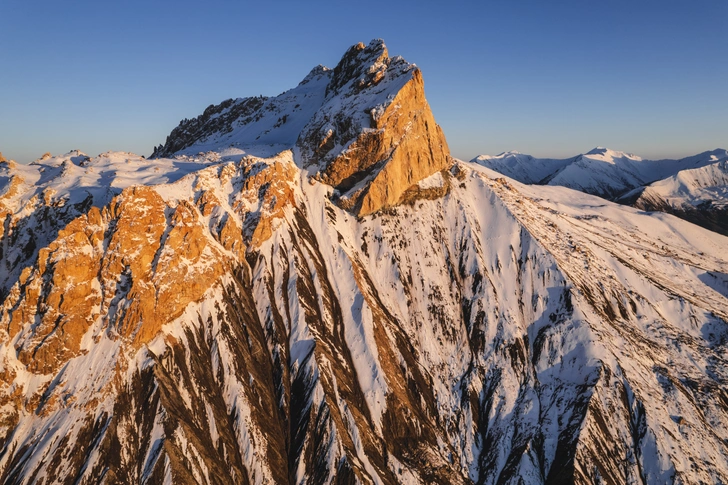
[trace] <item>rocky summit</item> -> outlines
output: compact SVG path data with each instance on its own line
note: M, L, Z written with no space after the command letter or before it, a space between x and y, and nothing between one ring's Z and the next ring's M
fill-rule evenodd
M0 480L9 484L183 483L228 484L397 484L728 483L728 237L666 214L646 212L556 184L526 185L495 171L510 156L520 171L533 160L515 153L465 162L453 159L426 100L421 70L399 57L390 57L381 39L350 47L335 68L315 67L296 87L277 96L230 99L177 126L150 159L121 151L91 157L77 150L23 164L0 160ZM553 180L565 167L640 166L634 157L602 149L570 161L542 161L529 178ZM613 187L612 194L632 188L632 180L613 179L611 167L595 174L590 187ZM706 190L721 181L724 165L691 175Z
M448 147L442 131L435 121L425 97L421 70L400 57L390 58L382 40L374 40L367 47L362 43L352 46L333 70L318 65L297 87L274 98L257 97L232 100L208 107L202 115L192 120L184 120L154 152L153 157L170 156L181 153L193 154L203 150L239 149L256 154L292 149L299 153L302 166L316 173L319 180L334 187L336 203L361 217L398 204L405 191L424 178L448 167L451 163Z

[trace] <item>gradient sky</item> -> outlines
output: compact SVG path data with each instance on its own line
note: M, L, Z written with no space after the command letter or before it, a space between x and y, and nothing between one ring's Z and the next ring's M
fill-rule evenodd
M58 154L77 148L91 155L110 150L123 150L148 155L182 119L196 117L210 104L232 97L275 95L295 86L317 63L333 67L350 44L382 37L393 55L400 55L422 68L428 100L455 156L464 159L513 149L541 157L568 157L601 145L651 158L680 157L719 147L728 149L728 0L656 1L643 0L590 2L580 1L389 1L385 2L283 1L94 1L0 0L0 150L9 158L28 163L47 151Z

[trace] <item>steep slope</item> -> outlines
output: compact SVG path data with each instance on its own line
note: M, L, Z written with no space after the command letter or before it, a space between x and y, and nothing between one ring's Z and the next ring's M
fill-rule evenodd
M171 159L148 160L117 152L90 159L77 152L24 166L5 164L0 179L4 223L0 241L4 288L0 308L0 477L1 483L553 483L728 483L728 261L725 256L727 238L664 214L649 214L565 188L520 185L476 164L406 156L437 142L414 67L388 57L378 42L351 48L330 75L319 106L289 149L262 156L215 141L245 127L230 121L234 131L219 136L202 118L197 126L208 137ZM350 121L351 133L334 125L335 144L314 154L308 142L329 131L319 122L338 113ZM395 184L399 195L366 216L365 202L394 179L388 171L410 171ZM375 140L368 154L392 143L388 157L371 166L354 152L364 140ZM375 116L360 110L369 94L396 88ZM341 186L335 175L350 166L363 178L351 188Z
M651 211L657 210L673 214L677 216L722 234L728 235L728 157L722 161L696 169L682 170L675 175L630 192L617 201L630 204L641 209Z
M728 468L728 405L725 352L728 339L728 264L722 255L727 239L666 216L646 215L565 189L521 186L462 162L421 185L420 197L439 185L447 196L416 198L379 216L357 220L328 201L332 188L311 179L295 165L290 151L275 157L212 164L171 183L125 189L101 210L94 208L65 227L14 284L2 307L3 437L0 472L7 483L28 483L32 480L159 482L163 480L229 483L266 482L497 483L520 479L540 483L725 481Z
M723 257L714 250L726 243L724 238L668 216L643 214L562 188L528 187L496 178L488 183L523 225L548 249L575 288L574 306L583 310L596 335L600 373L581 424L575 460L575 481L581 483L665 483L722 482L724 471L712 477L693 475L701 466L712 471L725 468L725 435L726 402L724 392L702 399L694 391L709 388L716 392L725 376L726 304L728 285ZM701 451L701 465L682 454L692 445ZM696 360L683 361L674 351L678 350L682 357L703 355ZM696 422L704 430L686 429ZM696 431L705 442L692 440ZM560 481L572 480L562 475Z

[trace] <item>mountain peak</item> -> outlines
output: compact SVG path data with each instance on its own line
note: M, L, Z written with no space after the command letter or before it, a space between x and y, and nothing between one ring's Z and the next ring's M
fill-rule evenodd
M331 73L331 69L323 65L319 64L311 70L307 76L299 83L299 86L304 85L308 83L325 75L329 75Z
M643 160L638 156L630 153L619 151L609 149L609 148L599 146L594 148L585 154L589 156L594 156L602 158L606 160L610 160L618 158L636 160L638 161Z
M505 151L498 154L499 155L491 156L487 156L487 158L505 158L524 155L520 152L515 150L508 150L510 151Z
M607 152L612 151L611 150L605 147L599 146L597 146L585 154L603 154Z
M334 197L337 203L358 215L365 215L398 204L405 191L423 179L446 167L450 162L449 151L443 133L435 121L424 95L424 85L420 69L400 57L390 57L383 39L374 39L368 45L358 43L348 48L334 69L318 65L296 87L273 98L260 97L232 99L210 106L197 118L182 121L169 136L165 144L155 149L153 158L196 154L202 152L219 152L265 156L295 147L299 148L298 164L318 175L319 180L334 187Z
M356 87L360 89L375 84L380 80L389 58L388 51L382 39L374 39L366 46L361 42L350 47L343 56L333 71L333 77L327 89L327 95L337 95L341 89L351 82L356 81Z
M424 95L424 85L420 69L400 57L390 58L384 42L376 38L366 46L362 43L350 47L334 70L334 74L326 90L326 99L323 105L314 115L302 132L297 143L300 148L304 166L318 169L318 179L336 188L334 196L338 204L360 216L367 215L398 204L405 191L423 179L446 167L450 162L449 150L442 131L435 121Z

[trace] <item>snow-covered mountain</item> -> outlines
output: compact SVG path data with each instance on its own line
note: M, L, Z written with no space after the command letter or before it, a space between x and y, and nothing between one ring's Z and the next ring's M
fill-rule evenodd
M516 152L508 152L495 156L481 155L471 161L477 163L523 183L568 187L646 210L667 212L728 236L728 188L725 165L728 160L728 150L718 149L678 160L644 160L637 156L604 148L596 148L585 154L567 159L539 159Z
M155 148L154 157L176 154L193 154L212 150L221 154L238 153L268 156L290 148L300 151L302 163L322 181L334 187L338 204L363 216L396 204L407 187L449 165L449 151L441 128L436 124L424 95L424 87L420 69L400 57L390 58L382 40L374 40L367 47L362 43L352 46L333 70L319 65L295 88L273 98L249 98L226 101L216 106L211 106L200 116L192 120L183 120L167 139L166 145Z
M658 210L673 214L707 228L728 236L728 157L722 160L699 168L683 170L672 176L637 189L626 194L617 201L631 204L641 209L652 211Z
M663 213L648 213L563 187L523 185L475 163L452 160L425 100L421 73L412 65L388 55L381 40L350 48L335 69L317 68L295 89L270 100L226 102L177 127L151 160L122 152L90 158L77 151L25 165L0 163L0 291L0 482L16 483L728 483L728 238Z
M476 157L473 161L523 183L564 186L613 200L632 190L675 175L682 170L695 169L728 159L728 150L718 149L678 160L645 160L635 155L598 147L584 154L566 159L540 159L514 152L508 152L495 156L483 155Z
M548 159L538 158L515 151L508 151L495 156L485 155L481 155L470 161L482 165L509 177L522 183L529 184L537 184L544 183L555 173L575 161L578 157L567 159Z

